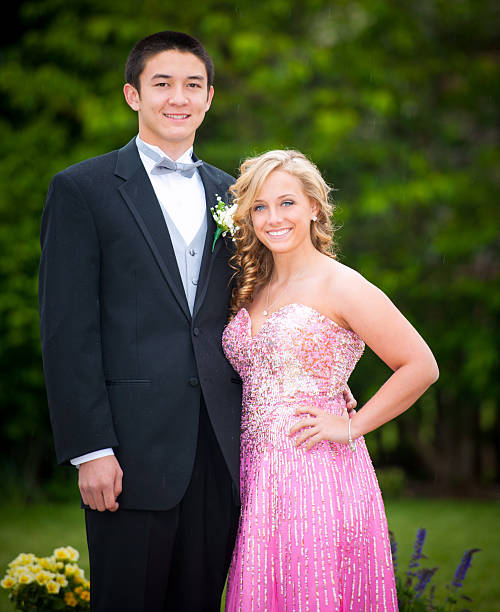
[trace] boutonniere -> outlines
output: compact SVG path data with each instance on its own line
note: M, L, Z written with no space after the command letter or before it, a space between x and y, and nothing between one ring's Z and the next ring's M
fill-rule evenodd
M217 226L212 246L212 253L214 250L215 244L220 235L225 236L229 232L232 238L239 228L235 226L233 216L237 207L236 203L230 206L224 202L218 194L215 194L217 201L216 206L210 209L214 220Z

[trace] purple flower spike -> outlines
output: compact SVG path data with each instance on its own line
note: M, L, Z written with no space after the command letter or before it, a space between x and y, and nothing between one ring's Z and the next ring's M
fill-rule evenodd
M418 528L413 548L413 551L409 562L408 567L406 582L406 586L411 586L414 576L416 576L416 570L419 566L419 559L423 558L422 550L426 535L426 528Z
M456 570L451 584L452 588L456 589L460 589L462 586L468 570L470 567L472 559L472 555L481 549L475 548L474 549L466 550Z
M417 561L422 557L422 552L423 546L426 536L426 528L420 528L417 530L417 534L414 545L414 551L411 558Z
M430 569L426 568L421 570L418 575L419 577L419 581L415 588L415 598L420 598L425 590L430 581L438 568L436 567Z

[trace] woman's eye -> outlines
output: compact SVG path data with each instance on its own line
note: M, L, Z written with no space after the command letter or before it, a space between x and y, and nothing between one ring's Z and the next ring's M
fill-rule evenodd
M282 202L282 206L290 206L294 204L294 202L290 200L287 200Z
M258 204L260 205L255 205L254 210L254 211L258 212L264 209L264 205Z

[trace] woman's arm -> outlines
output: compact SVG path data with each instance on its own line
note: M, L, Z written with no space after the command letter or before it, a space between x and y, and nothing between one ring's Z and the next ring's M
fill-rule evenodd
M438 367L431 351L421 336L384 293L353 270L343 266L331 295L331 302L336 307L330 314L333 319L342 321L345 326L353 330L394 372L381 388L374 395L351 419L350 432L353 439L372 431L399 415L412 405L439 376ZM322 439L343 443L347 442L347 416L337 416L321 411L304 408L296 413L310 413L315 419L303 419L291 429L291 434L304 429L295 442L299 445L306 441L308 449Z
M356 438L377 428L405 411L438 379L439 371L434 357L429 347L420 335L383 292L354 271L347 269L349 288L344 294L340 314L350 327L394 372L386 382L364 406L352 417L351 426L352 437Z

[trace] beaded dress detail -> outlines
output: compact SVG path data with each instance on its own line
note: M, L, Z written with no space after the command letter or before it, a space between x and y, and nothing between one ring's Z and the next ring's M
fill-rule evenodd
M311 405L341 415L345 406L342 392L364 349L364 342L353 332L345 329L317 311L303 304L290 304L270 314L253 338L249 313L242 308L225 329L223 336L224 352L243 381L241 436L241 517L227 585L226 611L260 612L357 611L374 612L398 610L385 511L375 473L363 438L357 439L355 453L346 445L323 441L308 451L295 445L289 434L291 426L304 416L295 416L296 407Z

